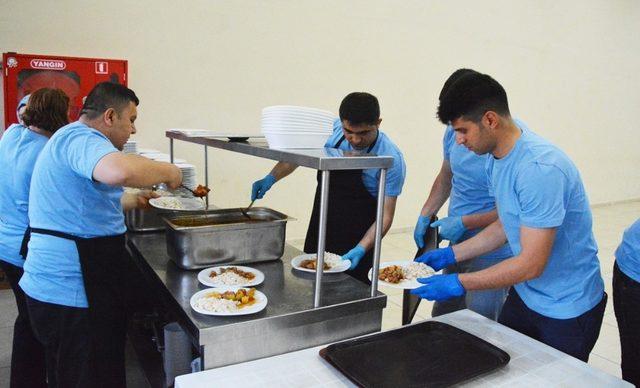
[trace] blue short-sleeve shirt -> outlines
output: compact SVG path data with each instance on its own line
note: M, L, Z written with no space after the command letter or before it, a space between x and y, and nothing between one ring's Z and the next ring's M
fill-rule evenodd
M628 276L637 282L640 282L640 218L626 230L625 230L621 244L618 247L615 253L616 261L621 271Z
M392 167L387 170L385 189L385 196L396 197L401 194L406 175L406 165L402 153L386 134L380 131L376 143L370 152L380 156L392 156L394 160ZM372 196L377 197L380 169L364 169L362 178L364 186ZM325 147L332 148L336 145L343 135L343 128L340 118L335 118L333 126L333 132L325 144ZM338 149L351 151L355 150L346 139L340 145Z
M102 133L79 122L74 122L58 130L45 146L40 155L33 172L29 201L29 219L32 227L59 231L83 238L117 235L125 232L124 219L120 201L123 191L121 187L110 186L93 180L93 171L98 162L106 155L118 151ZM74 307L88 307L77 249L73 241L48 235L33 233L28 246L29 250L20 285L29 296L40 301Z
M597 246L592 231L592 217L588 199L579 172L567 155L550 143L529 130L522 128L521 136L507 155L499 160L490 155L487 165L489 181L495 195L499 217L514 255L521 253L520 229L524 226L531 228L556 228L556 235L546 267L540 277L514 285L514 287L526 305L540 314L557 319L567 319L576 317L591 309L602 300L604 289L597 253Z
M17 124L9 127L0 140L0 259L18 267L22 267L24 262L23 257L19 254L25 231L29 224L28 214L29 190L33 169L37 158L47 141L47 137L32 131L22 125Z
M486 165L489 155L478 155L468 149L464 146L456 143L455 132L450 125L446 127L443 139L443 149L444 159L450 162L452 174L452 186L449 201L448 217L451 217L483 213L496 209L495 200L490 190L487 178ZM478 258L494 259L507 258L513 255L508 245L508 244ZM479 233L482 229L474 229L466 232L459 242L469 239ZM517 119L516 124L525 128L524 123Z

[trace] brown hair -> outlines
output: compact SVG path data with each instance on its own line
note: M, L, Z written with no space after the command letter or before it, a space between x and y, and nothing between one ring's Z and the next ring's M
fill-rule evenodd
M61 89L43 88L32 93L27 104L25 112L23 114L23 120L26 126L33 126L49 132L54 133L60 128L68 124L69 122L68 118L69 98Z

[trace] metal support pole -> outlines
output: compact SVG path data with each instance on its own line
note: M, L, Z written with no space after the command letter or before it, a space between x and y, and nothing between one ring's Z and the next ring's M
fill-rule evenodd
M322 278L323 274L326 231L328 205L328 200L330 171L324 169L321 174L321 185L320 208L320 212L318 234L317 257L316 276L314 299L314 308L320 307L321 289Z
M372 273L371 280L371 297L376 296L377 291L379 267L380 263L381 243L382 237L383 215L385 191L386 177L387 169L381 169L380 173L377 202L375 235L374 252Z
M204 149L204 172L205 186L209 188L209 184L208 161L208 148L205 144ZM210 208L209 207L209 194L208 192L205 199L206 209Z
M174 139L172 138L170 138L170 162L173 163L174 161Z

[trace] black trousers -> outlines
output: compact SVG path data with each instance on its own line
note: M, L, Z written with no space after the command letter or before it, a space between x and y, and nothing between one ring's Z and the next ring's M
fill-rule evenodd
M71 307L42 302L32 298L27 295L26 300L35 336L44 346L46 355L48 382L50 388L85 387L96 386L92 380L90 363L91 333L88 309Z
M592 309L577 317L568 319L555 319L540 314L527 307L512 286L500 316L498 322L530 337L581 360L587 362L590 354L599 336L608 294L603 293L602 300Z
M15 322L14 327L12 350L10 388L17 388L46 387L46 376L45 353L44 348L34 335L31 325L24 292L19 286L18 283L23 274L22 268L0 260L0 266L6 275L14 294L18 310L18 315Z
M615 262L613 277L613 294L614 308L620 336L622 361L621 366L623 379L639 387L640 387L640 284L623 273Z

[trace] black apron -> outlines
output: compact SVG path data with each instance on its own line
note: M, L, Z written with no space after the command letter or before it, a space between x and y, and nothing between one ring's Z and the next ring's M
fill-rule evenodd
M88 373L84 374L89 381L81 381L81 386L88 384L97 387L126 387L124 350L126 338L125 282L126 255L124 234L103 237L89 238L82 238L58 231L35 228L27 228L21 252L26 259L26 243L32 233L49 235L74 241L78 251L86 294L89 306L88 310L91 341L91 351L89 356Z
M339 170L330 172L326 232L325 251L341 255L345 254L357 245L376 219L377 199L369 193L362 182L362 170ZM321 171L317 171L317 186L315 194L313 209L306 236L304 248L305 253L317 253L318 231L320 213ZM367 274L373 263L373 248L363 257L355 269L346 271L346 273L370 285ZM343 135L333 148L338 148L345 139ZM375 142L368 148L367 153L371 151L378 140L377 136Z

